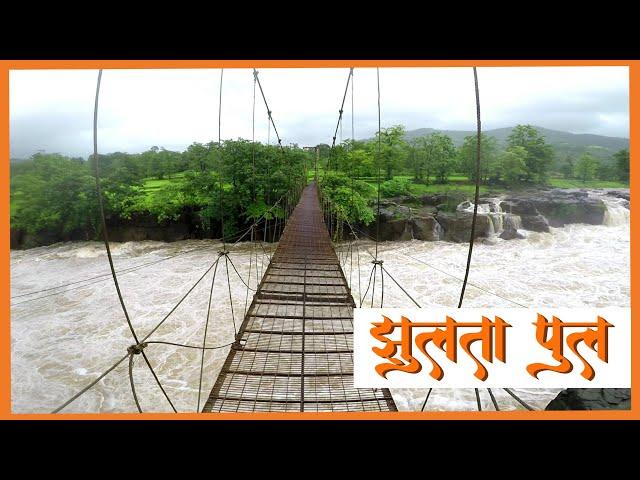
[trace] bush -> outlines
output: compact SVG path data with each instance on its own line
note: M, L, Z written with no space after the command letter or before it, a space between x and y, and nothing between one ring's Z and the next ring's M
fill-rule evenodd
M410 181L407 179L391 179L384 182L380 185L380 191L382 197L391 197L410 194Z
M353 180L349 178L344 174L331 172L325 175L321 180L319 186L325 196L329 199L332 204L334 211L340 219L345 220L351 223L360 222L367 224L371 223L374 218L373 211L369 204L369 200L374 193L373 188L365 182L358 180Z

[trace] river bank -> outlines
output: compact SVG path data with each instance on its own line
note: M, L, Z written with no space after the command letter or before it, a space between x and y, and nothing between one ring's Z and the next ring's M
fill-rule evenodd
M562 227L571 224L603 225L623 221L630 208L629 189L600 189L559 189L529 190L520 192L480 197L474 238L491 243L497 238L505 240L523 239L531 232L549 232L551 227ZM382 241L403 241L411 239L433 241L469 242L474 204L459 194L437 194L418 197L398 197L381 201L379 234ZM375 239L377 226L375 222L369 225L358 225L358 230Z
M475 237L487 240L498 236L503 239L523 239L526 235L526 231L549 232L549 228L578 223L601 225L611 220L608 216L620 214L623 208L629 210L629 189L571 189L547 188L484 196L480 199ZM469 242L473 205L464 194L457 193L444 193L422 196L389 198L381 201L380 218L380 241L402 241L411 239L433 241ZM200 217L192 212L183 212L176 221L159 222L153 215L136 215L130 219L110 218L108 222L110 240L115 242L150 241L174 242L192 239L220 238L219 226L214 224L210 229L203 229ZM11 228L10 243L12 249L26 249L68 241L100 240L95 235L85 231L70 232L63 235L55 231L43 231L33 234ZM279 231L273 222L266 232L257 231L258 238L273 241L278 241ZM356 229L373 238L376 233L376 221L368 225L356 224ZM346 231L344 239L352 238Z

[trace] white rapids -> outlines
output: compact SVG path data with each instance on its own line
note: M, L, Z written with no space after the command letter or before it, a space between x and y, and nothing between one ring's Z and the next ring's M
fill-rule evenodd
M96 242L74 242L11 252L11 302L12 408L15 413L49 412L84 387L126 353L126 348L133 342L111 280L103 244ZM630 240L629 211L618 198L602 197L608 208L603 226L571 225L545 233L527 232L525 240L502 240L496 236L503 226L505 213L483 206L492 217L495 235L491 242L476 243L464 307L516 306L513 302L529 306L578 307L630 306ZM214 261L222 245L212 240L193 240L171 243L147 241L111 245L126 305L136 330L143 336L156 325ZM378 247L386 269L423 306L456 306L468 248L466 244L412 240L407 242L383 242ZM200 350L151 343L145 351L178 411L196 412L200 367ZM209 274L150 339L201 346L211 280ZM123 363L97 385L66 408L64 412L136 412L129 385L127 361ZM225 345L232 341L234 332L224 263L218 266L207 346ZM144 412L171 411L139 355L134 370L136 389ZM477 405L473 389L433 389L426 410L474 410ZM205 400L228 353L227 347L209 351L205 356L202 395ZM396 389L391 391L400 411L421 409L427 389ZM229 265L236 326L241 323L248 291ZM517 389L515 393L535 408L544 408L559 390ZM347 255L346 243L338 249L356 301L359 297L356 256ZM251 248L248 244L233 248L230 257L245 280L248 272ZM385 282L385 306L413 306L392 281ZM359 242L362 291L366 288L370 266L372 242ZM522 408L503 391L494 390L500 409ZM493 409L488 394L482 391L483 409ZM60 288L53 287L105 274L104 276ZM167 259L129 272L126 268ZM254 258L251 288L256 286Z

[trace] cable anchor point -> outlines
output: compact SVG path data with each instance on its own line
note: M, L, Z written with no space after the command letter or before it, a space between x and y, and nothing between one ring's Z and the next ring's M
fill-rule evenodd
M142 353L143 349L147 347L149 343L142 343L132 345L127 348L127 352L131 355L137 355Z

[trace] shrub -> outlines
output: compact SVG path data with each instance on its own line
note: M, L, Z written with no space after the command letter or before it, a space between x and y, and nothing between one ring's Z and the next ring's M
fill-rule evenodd
M380 185L380 191L382 197L390 197L410 194L410 181L407 179L391 179L384 182Z

